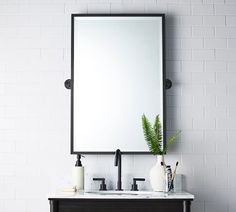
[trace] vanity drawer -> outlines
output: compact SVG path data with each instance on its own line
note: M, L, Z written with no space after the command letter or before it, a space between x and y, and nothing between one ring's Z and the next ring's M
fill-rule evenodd
M58 199L56 200L50 200L51 208L50 212L152 212L156 211L167 212L181 212L185 211L187 212L191 210L184 210L184 200L154 200L124 199L95 199Z

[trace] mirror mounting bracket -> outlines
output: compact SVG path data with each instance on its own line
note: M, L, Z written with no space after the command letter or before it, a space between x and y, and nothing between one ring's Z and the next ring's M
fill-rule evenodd
M65 88L67 89L71 89L71 79L67 79L64 83Z
M172 86L172 81L170 79L166 79L165 82L165 87L166 89L170 89ZM65 88L70 89L71 89L71 79L67 79L64 83Z
M170 79L166 79L165 82L165 89L170 89L172 86L172 81Z

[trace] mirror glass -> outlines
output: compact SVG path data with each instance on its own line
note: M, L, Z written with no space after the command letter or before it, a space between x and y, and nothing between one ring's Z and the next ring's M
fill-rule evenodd
M159 113L163 124L164 117L163 98L163 24L164 15L72 15L72 105L71 122L72 126L71 135L71 153L111 153L118 149L125 153L142 153L148 151L142 129L141 115L145 114L151 122L154 122L155 116Z

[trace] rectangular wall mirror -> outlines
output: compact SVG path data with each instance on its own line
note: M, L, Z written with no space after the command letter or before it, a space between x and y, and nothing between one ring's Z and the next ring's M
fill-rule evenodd
M106 15L72 14L72 66L71 79L72 83L71 92L71 153L96 154L100 153L107 154L114 153L115 149L120 149L124 154L143 153L148 153L148 148L144 139L141 117L144 113L152 123L158 113L159 114L163 125L163 135L165 136L164 78L164 14L147 14L143 15L135 14L112 14Z

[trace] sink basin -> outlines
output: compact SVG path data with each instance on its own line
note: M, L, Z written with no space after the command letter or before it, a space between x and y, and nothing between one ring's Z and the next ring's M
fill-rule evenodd
M110 190L108 191L88 191L84 193L87 193L101 195L127 195L148 196L163 196L166 194L162 192L143 191L120 191Z

